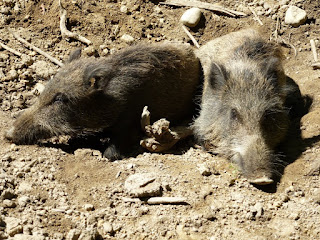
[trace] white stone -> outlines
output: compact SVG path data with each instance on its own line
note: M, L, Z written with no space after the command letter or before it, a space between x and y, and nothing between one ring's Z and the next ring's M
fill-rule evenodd
M108 222L104 222L102 226L103 230L103 233L106 234L104 235L109 234L113 232L113 228L112 224Z
M94 206L91 204L85 204L84 207L85 210L88 211L93 211L94 210Z
M198 8L190 8L181 16L180 21L180 22L189 27L195 27L198 23L200 21L201 15L201 10Z
M306 11L295 6L290 6L286 12L285 17L285 23L288 24L293 25L291 26L297 27L304 23L307 19L307 16Z
M136 197L147 197L158 196L161 192L161 185L157 182L155 177L154 175L150 173L146 173L142 174L143 173L139 173L129 176L125 182L124 186L126 190L131 196Z
M134 38L131 36L127 34L124 34L121 38L121 40L126 42L130 43L134 41Z
M120 8L120 12L124 13L128 13L128 7L124 5L123 4Z

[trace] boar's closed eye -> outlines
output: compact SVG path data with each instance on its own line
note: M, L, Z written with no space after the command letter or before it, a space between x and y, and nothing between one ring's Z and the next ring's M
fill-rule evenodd
M68 99L66 95L62 93L58 93L54 96L53 101L53 103L64 103L68 102Z
M240 119L240 115L238 111L234 108L232 108L230 114L230 118L235 121L239 121Z

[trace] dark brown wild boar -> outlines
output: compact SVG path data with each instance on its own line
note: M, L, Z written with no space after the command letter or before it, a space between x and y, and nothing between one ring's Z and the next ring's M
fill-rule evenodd
M200 65L192 50L186 45L168 44L139 45L128 48L106 58L79 58L80 53L72 54L68 63L48 83L35 104L24 112L15 122L13 126L6 134L6 138L17 144L30 144L35 143L39 140L59 135L75 135L82 133L96 131L104 131L110 133L110 146L104 151L104 156L111 159L118 159L131 152L133 148L138 146L141 138L140 131L140 118L143 107L148 106L152 114L152 121L167 117L173 124L192 116L194 109L193 97L199 82L199 75Z
M209 42L198 50L197 54L202 63L205 77L200 114L193 124L196 137L208 151L224 155L237 164L244 175L253 183L262 185L273 183L274 166L280 163L274 148L285 138L288 126L288 112L284 104L287 90L286 79L281 62L281 52L278 45L264 40L256 30L248 29L228 34Z

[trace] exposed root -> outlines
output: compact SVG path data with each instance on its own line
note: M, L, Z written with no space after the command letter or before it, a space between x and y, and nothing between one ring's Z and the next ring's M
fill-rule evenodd
M192 130L187 126L183 126L175 127L171 129L169 128L170 122L165 119L161 119L150 125L150 113L146 106L143 110L141 118L141 126L143 130L148 137L140 141L140 145L151 152L163 152L168 150L174 146L178 141L192 134Z
M60 28L62 36L62 37L67 38L72 38L79 41L84 43L88 45L91 45L92 43L91 41L84 37L76 33L69 31L66 26L67 15L67 11L66 10L63 6L61 2L61 0L59 0L60 14Z

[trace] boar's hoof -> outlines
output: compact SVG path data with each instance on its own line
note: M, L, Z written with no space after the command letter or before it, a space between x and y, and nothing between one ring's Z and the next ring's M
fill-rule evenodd
M262 178L252 179L253 180L249 179L249 181L250 183L258 185L265 185L272 184L274 181L271 179L267 177L260 177Z
M108 146L104 152L103 156L111 161L119 160L123 158L123 157L120 153L116 146L113 144L112 144Z

